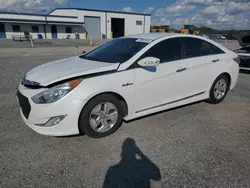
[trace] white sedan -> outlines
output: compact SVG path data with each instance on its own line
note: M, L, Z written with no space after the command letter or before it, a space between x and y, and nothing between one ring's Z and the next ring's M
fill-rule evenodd
M55 61L37 67L28 72L20 83L17 94L20 106L21 115L24 121L30 128L43 135L60 136L73 135L83 133L91 137L98 138L107 136L118 130L124 120L130 120L150 114L197 101L207 100L214 104L219 103L224 99L228 91L235 87L239 73L238 57L235 53L212 41L198 36L177 34L155 33L124 37L113 40L89 52L79 56Z

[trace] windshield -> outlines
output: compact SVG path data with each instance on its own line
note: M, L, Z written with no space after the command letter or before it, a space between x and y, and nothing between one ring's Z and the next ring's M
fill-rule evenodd
M142 40L135 38L118 38L120 39L115 39L101 46L90 52L85 55L80 56L80 58L96 61L112 63L123 63L130 59L132 57L149 43L149 41Z

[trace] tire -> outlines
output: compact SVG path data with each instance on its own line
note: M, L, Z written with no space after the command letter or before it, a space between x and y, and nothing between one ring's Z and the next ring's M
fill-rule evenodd
M230 84L228 79L226 75L225 74L221 74L223 75L218 76L214 82L210 90L210 94L209 94L210 96L208 102L212 104L218 104L222 102L225 98L229 90ZM221 81L226 84L225 88L225 92L221 92L222 94L224 93L224 95L219 97L218 96L217 94L216 96L216 87L219 81Z
M124 113L121 101L114 96L110 94L101 94L91 99L83 109L79 118L79 129L80 133L83 133L90 137L95 138L100 138L108 136L112 134L117 131L120 127L123 121ZM106 120L104 116L104 110L101 108L105 108L105 103L111 110L110 106L114 108L113 113L114 115L116 110L117 112L117 118L112 118L117 120L113 123L112 128L108 129L111 125L109 126L104 126L104 124L107 125L111 122L110 120ZM96 123L98 118L101 119L98 126L93 126L93 124L97 125L99 123ZM93 114L99 114L95 117L93 117ZM103 131L108 127L107 131ZM100 108L100 112L98 112L99 110ZM112 111L110 111L111 115Z

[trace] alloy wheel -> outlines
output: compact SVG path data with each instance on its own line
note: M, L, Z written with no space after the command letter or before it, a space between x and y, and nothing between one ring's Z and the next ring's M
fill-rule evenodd
M218 100L222 99L225 95L227 91L227 84L225 80L224 79L220 79L215 85L214 90L214 97Z
M118 118L118 111L115 105L109 102L103 102L105 103L98 104L91 112L89 118L89 122L92 129L97 132L102 133L109 131L116 123Z

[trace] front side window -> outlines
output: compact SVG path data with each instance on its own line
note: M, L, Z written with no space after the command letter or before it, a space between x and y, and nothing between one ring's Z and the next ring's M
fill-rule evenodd
M148 45L148 42L135 38L119 38L111 41L101 46L90 52L85 55L80 56L80 58L96 61L111 63L123 63L130 59L131 58L138 52L147 45Z
M147 57L152 57L159 58L161 63L164 63L179 60L182 58L181 52L182 54L181 47L180 38L171 38L173 39L168 39L164 41L160 42L148 50L142 57L142 58Z
M225 53L225 52L221 50L221 49L210 43L204 40L199 39L195 38L188 37L184 37L180 39L182 40L181 41L184 49L185 54L185 58L191 58L204 56L211 55L221 54Z
M13 32L21 32L20 25L12 25Z

